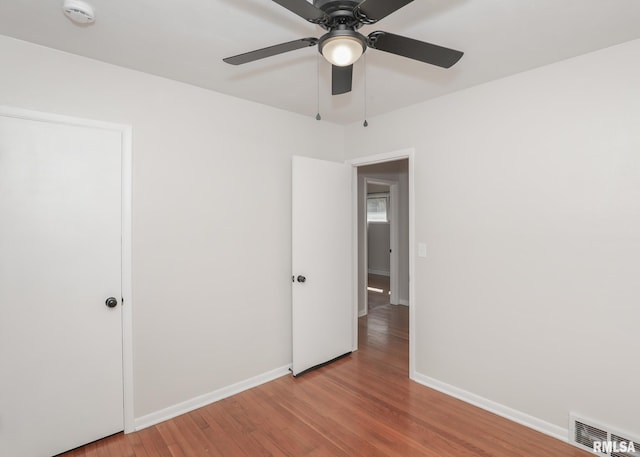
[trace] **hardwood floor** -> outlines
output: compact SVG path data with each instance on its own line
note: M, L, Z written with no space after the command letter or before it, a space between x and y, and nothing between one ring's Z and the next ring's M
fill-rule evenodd
M408 307L383 304L373 307L359 322L359 350L352 355L295 379L287 376L157 425L128 435L118 434L67 453L64 457L157 457L228 456L486 456L586 457L591 454L415 383L408 379Z

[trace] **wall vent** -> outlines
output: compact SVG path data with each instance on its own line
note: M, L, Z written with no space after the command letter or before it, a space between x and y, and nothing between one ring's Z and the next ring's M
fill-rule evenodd
M588 451L596 455L612 457L640 457L640 439L623 432L616 430L613 427L570 413L569 442L575 446ZM598 443L595 447L601 449L601 452L594 452L594 443ZM633 447L636 451L629 451L630 443L633 443Z

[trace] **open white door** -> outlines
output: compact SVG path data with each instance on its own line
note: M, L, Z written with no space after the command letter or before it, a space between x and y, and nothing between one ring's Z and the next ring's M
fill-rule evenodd
M121 292L121 166L122 136L118 131L17 118L0 115L0 327L0 455L27 457L54 455L123 430L123 352Z
M352 271L352 165L294 156L292 164L292 289L293 358L292 371L294 376L352 351L354 308L352 301L353 276Z

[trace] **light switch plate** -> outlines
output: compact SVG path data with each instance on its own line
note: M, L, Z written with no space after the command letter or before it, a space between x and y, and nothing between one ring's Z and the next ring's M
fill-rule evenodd
M419 243L418 244L418 256L424 258L428 257L427 256L427 247L426 243L421 243L423 242Z

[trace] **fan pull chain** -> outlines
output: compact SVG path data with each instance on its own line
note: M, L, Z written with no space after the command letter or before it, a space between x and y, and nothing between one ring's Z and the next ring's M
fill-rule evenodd
M318 52L317 59L317 113L315 119L319 122L322 118L320 114L320 55Z
M367 127L368 126L367 115L367 79L366 75L367 75L366 69L367 71L366 64L366 55L367 54L363 55L364 79L364 118L363 127Z

